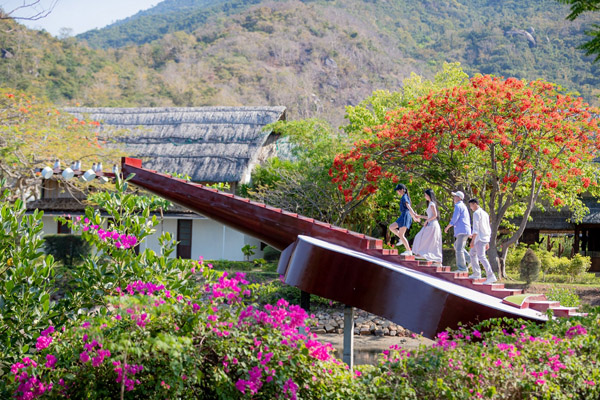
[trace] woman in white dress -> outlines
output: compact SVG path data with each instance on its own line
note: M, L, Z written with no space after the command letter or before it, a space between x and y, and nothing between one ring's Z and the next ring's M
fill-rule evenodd
M425 218L425 223L423 227L414 238L412 250L414 255L422 257L429 261L440 263L442 262L442 237L441 228L439 224L439 214L434 193L432 189L427 189L423 192L428 203L427 212L427 216L418 216L421 218Z

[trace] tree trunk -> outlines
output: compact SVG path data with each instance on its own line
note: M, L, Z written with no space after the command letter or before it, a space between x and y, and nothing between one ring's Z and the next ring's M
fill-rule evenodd
M489 249L487 253L489 261L493 271L494 271L499 280L505 276L505 272L503 267L501 258L498 253L497 246L497 240L494 234L493 236L492 234L489 245Z

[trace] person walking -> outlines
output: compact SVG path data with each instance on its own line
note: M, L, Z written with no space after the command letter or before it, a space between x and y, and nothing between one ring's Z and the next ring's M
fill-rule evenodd
M413 255L408 241L405 236L406 231L409 229L413 220L418 221L418 216L412 209L407 187L402 184L398 184L394 189L399 196L401 196L400 205L400 211L401 213L397 220L389 226L389 230L397 236L398 236L401 242L407 250L400 255Z
M450 192L453 197L454 207L453 215L449 224L444 231L447 233L450 227L454 227L454 233L455 241L454 245L456 260L456 264L459 272L468 272L467 262L470 262L470 258L469 254L465 249L466 243L471 233L471 228L469 211L463 201L464 199L464 194L462 191Z
M480 207L477 199L473 198L469 200L469 206L473 212L473 226L471 238L471 249L470 253L471 259L471 263L473 270L473 274L468 277L471 279L481 279L481 271L479 263L483 264L486 274L486 279L483 284L491 284L497 281L496 277L487 258L486 252L489 248L489 244L491 236L491 231L489 219L489 214Z
M414 239L412 249L414 255L436 263L442 263L442 234L439 222L439 212L437 207L435 195L432 189L427 189L423 192L428 204L426 214L426 216L419 215L419 218L425 218L425 222L423 227L417 234Z

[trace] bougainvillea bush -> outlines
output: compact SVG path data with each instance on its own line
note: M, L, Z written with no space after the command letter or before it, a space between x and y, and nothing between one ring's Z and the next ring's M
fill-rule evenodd
M242 273L232 276L200 264L197 271L199 290L192 296L183 296L153 283L134 282L107 298L110 312L58 330L51 326L42 331L31 354L12 365L8 380L15 399L49 398L107 398L274 399L526 399L591 399L600 398L600 376L599 357L600 309L592 310L588 316L552 321L543 325L514 320L490 320L474 326L440 333L433 346L408 351L396 346L384 352L378 365L357 367L353 372L331 356L331 347L318 342L307 333L306 312L284 301L261 308L253 304L252 285L248 285Z
M387 385L392 385L397 381L412 388L419 399L600 399L600 345L598 338L600 331L600 308L596 308L587 317L556 320L543 325L515 320L489 320L474 327L444 332L439 334L433 346L413 354L396 348L386 352L378 369L388 371Z
M214 271L200 264L196 273L199 278L198 291L192 296L184 296L152 283L134 282L107 298L109 312L58 330L51 326L42 331L33 354L12 365L10 377L11 387L17 399L42 398L157 398L221 399L238 398L267 399L331 398L335 399L358 398L357 382L348 369L331 355L331 346L315 341L308 334L305 311L284 301L259 308L251 304L251 291L242 273L230 277L226 272Z

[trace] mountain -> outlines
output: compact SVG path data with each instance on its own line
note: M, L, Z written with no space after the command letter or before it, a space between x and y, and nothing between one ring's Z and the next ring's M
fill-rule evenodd
M573 22L566 21L568 7L553 0L438 0L434 1L382 0L245 1L239 0L165 0L153 8L104 28L61 41L27 30L16 23L12 29L0 29L0 45L14 56L0 59L0 68L10 74L0 74L0 84L26 86L44 93L57 102L90 106L130 106L283 105L288 107L288 118L322 117L337 125L343 123L344 106L358 103L377 89L397 90L412 71L430 78L446 62L459 61L469 75L481 73L551 81L584 96L587 101L597 104L600 91L600 64L595 64L576 47L586 40L584 32L591 24L600 22L600 13L582 17Z
M227 15L236 13L260 2L260 0L166 0L149 9L141 11L134 15L101 29L96 29L85 32L77 36L79 39L87 41L91 47L121 47L133 44L140 45L161 38L166 34L181 31L191 32L217 15Z

